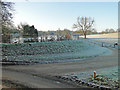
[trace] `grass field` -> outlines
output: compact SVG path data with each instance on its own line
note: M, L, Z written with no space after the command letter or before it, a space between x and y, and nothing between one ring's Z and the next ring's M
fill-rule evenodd
M88 37L89 39L97 41L106 43L113 44L116 42L120 43L119 42L119 35L120 33L110 33L108 34L101 34L91 35L87 35L87 39Z
M87 38L118 38L120 33L109 33L107 34L99 34L91 35L87 35Z
M48 60L46 61L51 60L55 60L72 59L79 59L91 57L102 55L103 53L106 54L106 52L110 52L111 51L107 49L91 43L87 42L87 40L81 39L82 40L77 40L61 41L47 42L31 43L15 44L3 44L3 50L2 48L3 54L3 59L13 61L36 61L45 60L43 61Z

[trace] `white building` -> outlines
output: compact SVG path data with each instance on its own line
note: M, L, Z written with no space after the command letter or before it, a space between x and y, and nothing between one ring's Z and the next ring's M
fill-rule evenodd
M19 43L20 41L20 34L16 32L17 33L11 33L10 38L10 42L13 43Z

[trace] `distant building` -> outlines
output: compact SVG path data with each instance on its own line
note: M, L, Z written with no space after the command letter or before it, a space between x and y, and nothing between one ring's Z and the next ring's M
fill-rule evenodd
M11 34L10 35L10 43L19 43L32 42L38 42L38 37L34 36L36 37L32 37L29 35L22 35L19 30L12 30Z
M57 40L57 36L55 32L43 33L45 32L40 32L38 38L39 43L40 42L45 41L56 41Z
M72 36L73 41L74 40L78 40L80 38L81 34L79 33L73 33Z
M13 30L10 35L10 43L20 43L21 42L20 39L21 36L18 30Z

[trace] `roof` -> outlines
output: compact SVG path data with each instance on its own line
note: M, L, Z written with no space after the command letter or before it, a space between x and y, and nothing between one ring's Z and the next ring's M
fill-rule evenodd
M82 34L78 33L73 33L73 36L80 36Z

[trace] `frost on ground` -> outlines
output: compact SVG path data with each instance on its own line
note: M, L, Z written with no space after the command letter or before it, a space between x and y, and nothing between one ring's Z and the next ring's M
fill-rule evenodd
M118 66L116 66L114 67L104 68L104 71L103 69L99 69L95 70L97 75L102 75L115 80L118 80ZM93 75L93 72L95 71L90 71L86 72L82 72L78 73L79 72L75 73L70 73L65 75L76 75L79 77L77 78L84 79L85 79L91 75Z
M115 48L114 47L117 49L120 49L119 44L120 46L119 39L120 39L119 35L120 33L109 33L107 34L99 34L91 35L87 35L87 38L95 43L100 44L100 45L104 44L104 46ZM119 45L114 46L115 42L119 43L117 44Z
M119 88L119 84L120 84L118 81L118 67L116 66L114 67L108 68L100 69L96 70L96 74L94 79L93 77L93 73L94 71L83 72L79 72L75 73L76 72L72 73L68 73L64 75L58 77L64 80L69 80L73 82L81 85L81 84L83 85L92 87L97 88L102 88L100 89L105 88Z
M63 60L67 61L76 60L74 59L78 60L90 57L94 57L104 55L108 55L112 53L112 51L108 49L97 45L92 43L88 42L88 40L81 39L79 40L60 41L47 42L31 43L15 44L3 44L2 50L3 52L3 60L6 61L62 61L60 60L65 61Z
M91 35L87 35L87 38L119 38L119 35L120 33L109 33L105 34L97 34Z

